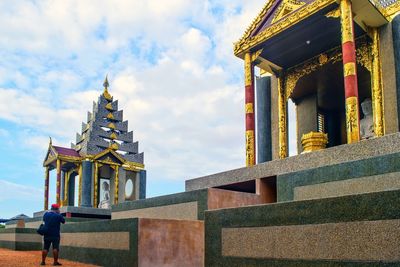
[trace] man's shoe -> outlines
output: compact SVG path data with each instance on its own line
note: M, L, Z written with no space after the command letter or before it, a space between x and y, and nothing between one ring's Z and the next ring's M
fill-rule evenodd
M61 266L62 264L58 262L56 262L52 265L57 266Z
M40 265L46 265L45 262L41 262Z

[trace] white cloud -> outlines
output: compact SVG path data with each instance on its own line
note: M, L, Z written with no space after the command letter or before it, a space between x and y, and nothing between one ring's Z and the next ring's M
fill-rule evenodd
M109 72L111 94L119 101L119 107L124 109L124 119L130 121L129 129L134 131L134 138L140 142L140 150L145 151L145 161L149 174L148 179L184 179L242 166L244 165L244 149L243 62L233 56L232 45L240 36L265 3L265 0L252 0L192 1L182 0L160 1L153 0L125 1L50 1L16 1L11 4L0 1L0 57L0 97L3 103L0 107L0 119L13 122L29 130L19 135L24 144L41 151L47 146L48 135L53 136L55 143L68 146L70 141L74 142L75 132L80 131L81 121L86 121L86 113L101 92L104 75Z
M0 201L11 200L29 200L34 201L41 200L43 195L43 191L35 187L23 185L21 184L13 183L3 179L0 179Z

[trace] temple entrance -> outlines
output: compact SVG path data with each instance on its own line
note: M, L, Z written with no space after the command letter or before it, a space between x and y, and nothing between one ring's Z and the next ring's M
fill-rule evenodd
M115 176L114 171L109 165L105 165L99 168L99 172L97 178L98 179L97 184L98 184L96 202L97 200L97 207L102 208L111 208L111 204L113 204L112 200L113 198L112 190L111 189L114 183L114 181L113 177Z
M296 105L297 135L297 146L299 152L303 151L301 141L302 135L311 132L322 132L328 134L328 142L327 147L331 147L347 143L346 130L345 97L344 93L343 66L341 60L323 65L311 73L306 75L299 79L293 92L291 98ZM371 77L369 71L361 65L357 63L359 98L361 103L366 99L371 97ZM360 105L360 118L362 119L363 116Z

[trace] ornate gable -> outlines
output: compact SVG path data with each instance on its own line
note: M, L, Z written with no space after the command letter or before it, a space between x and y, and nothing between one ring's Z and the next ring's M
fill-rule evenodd
M244 52L249 50L267 39L292 26L302 20L324 8L336 2L335 0L269 0L257 17L253 21L239 41L235 43L234 50L235 55L243 58Z
M52 162L57 159L57 153L53 147L50 138L50 141L48 149L45 157L43 162L43 166L47 166L48 165Z
M275 12L272 20L271 23L272 24L281 19L285 17L292 12L295 11L301 7L305 4L307 4L303 1L293 0L285 0L287 1L282 1Z
M98 154L94 157L94 160L107 162L108 163L123 164L127 161L125 159L121 157L118 153L111 149L107 149L102 152Z

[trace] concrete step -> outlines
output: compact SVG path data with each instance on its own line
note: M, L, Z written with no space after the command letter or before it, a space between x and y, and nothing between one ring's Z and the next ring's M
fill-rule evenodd
M269 177L306 170L332 165L372 158L400 152L400 132L351 144L346 144L308 153L298 155L286 158L258 164L250 168L246 167L227 171L193 179L186 180L185 185L186 191L196 190L213 187L219 187L227 185Z
M0 229L0 248L4 248L16 250L28 251L41 250L42 248L42 237L36 233L36 229L14 228L7 229Z
M39 226L43 221L42 217L36 217L34 218L30 218L10 221L5 224L6 228L7 229L16 228L37 229ZM65 218L66 224L71 223L76 223L90 221L94 220L98 220L100 219L92 218Z
M113 206L111 215L112 219L136 218L136 217L143 218L173 219L192 220L204 220L204 211L207 210L231 207L237 207L250 205L261 204L262 200L258 194L247 193L211 188L207 189L179 193L157 197L121 203Z
M329 165L317 168L282 174L277 176L277 196L278 202L340 196L354 194L400 189L400 153L393 153L360 160L346 162L338 164Z

